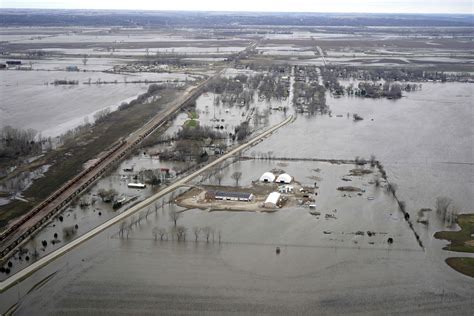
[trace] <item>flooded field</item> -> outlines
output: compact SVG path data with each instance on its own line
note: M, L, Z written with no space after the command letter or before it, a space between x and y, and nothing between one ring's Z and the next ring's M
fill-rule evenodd
M85 118L92 123L94 112L106 108L115 109L123 102L127 102L147 91L149 84L144 80L164 82L178 80L182 82L187 78L194 79L184 74L138 73L113 74L98 72L35 71L21 71L9 70L0 74L0 93L3 97L0 107L0 127L8 125L15 127L32 128L46 136L56 136L85 122ZM53 85L54 80L78 80L78 85ZM119 83L105 84L97 84L98 80ZM140 79L143 83L131 83Z
M260 133L292 116L296 119L241 152L197 176L179 188L105 230L36 271L0 295L0 314L16 305L15 315L52 315L75 314L105 315L128 314L278 314L467 314L474 309L474 284L471 278L453 270L444 259L460 256L473 258L472 254L459 254L441 249L448 243L432 236L439 230L457 230L457 225L447 227L434 210L437 197L449 197L460 214L474 212L474 88L473 83L416 81L423 88L409 92L403 91L401 99L375 98L332 94L325 69L344 71L336 66L367 67L451 67L469 72L473 65L471 36L466 28L437 29L359 26L293 26L289 28L247 25L252 17L239 23L207 28L129 23L130 27L37 28L0 28L1 48L13 54L0 58L0 63L19 58L32 71L8 69L0 71L0 127L7 125L38 130L44 136L56 136L93 118L94 113L105 108L113 109L147 91L151 81L182 84L222 72L186 104L169 114L174 118L132 150L127 159L118 163L35 234L2 268L1 281L122 213L171 185L199 166L204 166ZM270 211L262 201L273 190L285 190L275 183L257 193L261 174L269 172L290 174L298 191ZM254 205L232 208L232 201L206 201L201 208L195 195L215 188L260 194ZM343 87L361 82L358 76L342 80L338 79ZM54 80L75 80L79 84L54 86ZM41 178L49 171L46 164L31 175ZM3 188L0 206L8 204L9 189ZM32 178L24 177L25 186L31 185ZM297 67L292 65L313 65L321 68ZM70 66L77 66L79 71L65 71ZM87 164L93 164L93 157L86 157ZM384 84L382 76L373 82ZM236 137L245 128L245 137Z

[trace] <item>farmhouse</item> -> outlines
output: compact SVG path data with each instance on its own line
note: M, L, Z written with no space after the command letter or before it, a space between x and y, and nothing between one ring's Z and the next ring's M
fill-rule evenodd
M275 176L273 173L269 172L265 172L260 178L259 181L262 182L274 182L276 177Z
M280 200L281 194L277 192L273 192L271 193L270 193L264 203L264 207L267 208L277 208Z
M291 183L292 179L292 178L289 174L285 173L283 173L278 176L276 180L277 183L283 183L287 184Z
M206 200L215 199L213 200L218 200L239 201L247 201L245 202L251 201L254 199L254 195L251 193L241 192L237 192L215 191L207 191L205 196Z

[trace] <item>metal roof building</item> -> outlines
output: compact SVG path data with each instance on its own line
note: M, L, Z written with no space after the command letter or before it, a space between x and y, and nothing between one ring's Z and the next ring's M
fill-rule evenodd
M281 194L277 192L273 192L271 193L270 193L264 203L264 207L267 208L276 208L278 205L279 199L280 201Z
M277 183L283 183L287 184L291 183L292 179L292 178L289 174L285 173L283 173L278 176L276 180Z
M252 193L240 192L236 192L216 191L207 191L207 196L211 197L217 200L221 200L242 201L249 201L253 200L254 196Z
M262 182L274 182L276 177L275 176L273 173L269 172L265 172L260 178L259 181Z

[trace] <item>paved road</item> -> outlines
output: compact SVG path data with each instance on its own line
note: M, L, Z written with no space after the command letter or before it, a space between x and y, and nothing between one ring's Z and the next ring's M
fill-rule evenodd
M151 204L158 199L171 192L206 171L246 148L253 145L259 141L293 120L293 116L289 116L287 119L261 133L245 143L240 145L217 159L191 174L180 179L157 193L106 222L95 228L66 245L47 255L0 283L0 293L4 291L27 277L31 274L55 259L68 252L84 242L108 228Z
M326 65L327 67L327 63L322 49L320 48L322 47L316 46L317 49L323 61L325 67Z
M154 131L164 125L169 119L174 114L196 96L200 94L206 83L222 73L223 69L211 77L196 86L190 87L170 104L166 110L161 111L145 124L140 129L129 135L127 139L102 155L102 157L98 157L100 163L82 172L51 195L43 202L7 228L0 236L0 260L4 261L12 255L18 247L28 241L29 237L49 222L51 218L64 208L69 202L85 190L93 183L102 176L105 171L112 165L120 160L133 150L133 148Z

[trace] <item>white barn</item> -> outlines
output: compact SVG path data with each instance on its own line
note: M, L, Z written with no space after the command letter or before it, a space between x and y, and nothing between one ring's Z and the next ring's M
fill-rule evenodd
M287 184L291 183L292 179L292 178L289 174L285 173L283 173L278 176L276 180L277 183L282 183Z
M269 172L265 172L260 178L259 181L262 182L274 182L276 177L275 176L273 173Z
M278 206L278 202L280 201L281 194L277 192L273 192L271 193L270 193L264 203L264 207L267 208L275 208Z

